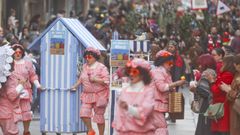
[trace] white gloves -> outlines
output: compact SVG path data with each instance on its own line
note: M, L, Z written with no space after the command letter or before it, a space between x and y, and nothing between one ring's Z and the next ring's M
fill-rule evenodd
M190 82L189 86L192 87L197 87L197 81L190 81Z
M137 108L131 105L129 105L128 108L128 113L137 118L140 118L139 112L138 112Z
M20 84L16 87L16 91L19 95L20 93L20 98L23 99L29 99L29 92L26 90L24 88L22 84Z
M22 93L22 92L24 89L22 84L18 84L16 88L16 92L19 94Z
M41 86L38 80L36 80L35 79L34 84L36 87L36 88L40 88Z
M24 89L20 95L20 99L29 99L29 95L28 91Z

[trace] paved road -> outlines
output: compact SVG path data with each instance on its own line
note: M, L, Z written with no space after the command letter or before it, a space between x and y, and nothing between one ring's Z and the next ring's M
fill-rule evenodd
M189 102L189 93L187 89L186 88L181 90L184 94L185 100L185 119L183 120L177 120L177 122L176 123L172 123L168 122L168 126L170 135L194 135L194 133L196 126L197 119L196 115L191 112ZM39 122L40 121L36 120L31 123L31 131L32 135L41 135L39 128ZM22 125L23 124L19 124L20 131L21 131L20 135L21 135L23 130ZM87 135L84 133L80 133L76 135ZM53 133L49 133L46 135L56 135ZM97 129L97 127L98 126L94 125L94 129ZM108 131L107 133L106 131L105 135L109 135ZM0 130L0 135L3 135L1 131ZM106 124L108 121L109 120L106 120ZM65 135L67 134L63 134L61 135ZM108 115L107 113L106 115ZM106 130L107 132L107 129Z

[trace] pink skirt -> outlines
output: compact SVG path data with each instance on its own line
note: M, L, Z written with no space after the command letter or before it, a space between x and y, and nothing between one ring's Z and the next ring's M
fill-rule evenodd
M32 116L31 105L29 100L21 99L20 102L20 107L22 111L22 119L23 121L27 121L32 120Z

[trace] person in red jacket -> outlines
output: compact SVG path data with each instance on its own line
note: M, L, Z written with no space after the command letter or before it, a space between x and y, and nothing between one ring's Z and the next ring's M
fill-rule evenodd
M223 60L223 65L220 71L220 74L217 75L217 77L216 81L212 84L211 88L212 94L212 102L213 104L218 103L224 103L224 115L222 118L215 120L212 121L211 126L212 135L229 135L230 127L230 113L229 102L226 98L226 92L220 89L220 85L224 82L226 84L231 84L235 73L236 71L234 67L234 60L233 62L234 56L225 56Z

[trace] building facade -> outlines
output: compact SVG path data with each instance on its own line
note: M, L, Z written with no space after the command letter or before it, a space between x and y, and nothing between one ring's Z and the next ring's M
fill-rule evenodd
M56 13L60 10L65 10L66 12L65 16L67 17L71 16L70 15L71 10L73 13L77 14L82 11L82 10L84 6L82 6L90 0L0 0L0 20L1 25L5 28L7 28L7 22L8 18L10 15L10 10L15 8L16 12L16 18L17 20L18 18L20 27L25 26L23 25L28 25L31 18L35 15L40 14L41 16L41 24L44 25L50 19L52 15L56 15Z

